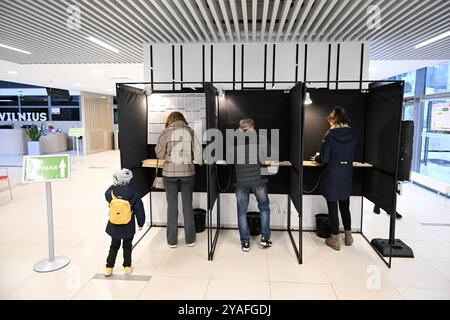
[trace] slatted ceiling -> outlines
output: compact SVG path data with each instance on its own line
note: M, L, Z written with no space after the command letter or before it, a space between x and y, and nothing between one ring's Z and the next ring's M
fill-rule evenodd
M450 6L448 0L367 0L363 1L347 0L135 0L1 0L0 5L2 16L0 23L0 43L30 51L33 55L27 55L0 48L0 59L21 63L143 63L143 43L171 43L240 42L244 41L263 42L370 42L372 60L423 59L441 60L450 58L450 37L415 51L414 46L450 29ZM82 29L74 30L67 27L67 8L71 3L80 7L82 15ZM381 11L381 29L367 28L367 10L370 5L378 5ZM88 40L89 35L95 37L118 49L118 54L94 44Z

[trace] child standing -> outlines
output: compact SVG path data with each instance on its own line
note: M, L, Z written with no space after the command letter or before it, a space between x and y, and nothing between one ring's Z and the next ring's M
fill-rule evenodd
M123 169L115 172L113 176L113 185L106 190L105 197L109 204L110 208L110 217L106 229L106 233L111 236L111 244L107 260L106 269L104 274L107 278L112 275L116 257L122 241L123 254L124 260L123 265L125 274L130 274L132 270L132 244L135 231L135 218L139 227L142 228L145 222L145 214L143 204L141 199L130 184L133 174L129 169Z

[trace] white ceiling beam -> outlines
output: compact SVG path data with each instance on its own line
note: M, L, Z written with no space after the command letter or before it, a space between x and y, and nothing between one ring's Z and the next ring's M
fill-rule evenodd
M261 42L265 41L264 40L266 23L267 19L268 10L269 0L264 0L263 9L262 21L260 35Z
M234 41L233 32L231 26L230 21L227 10L224 0L219 0L219 4L222 12L223 18L224 16L225 23L229 37L229 39L232 43Z
M122 6L123 9L134 17L134 19L131 19L133 24L133 25L137 25L137 27L141 30L143 30L143 34L144 34L152 40L154 40L152 42L156 41L153 39L156 37L150 35L148 28L143 27L146 26L147 23L137 14L132 10L130 8L129 4L127 5L123 5L123 2L118 2L119 5ZM133 20L136 19L137 21Z
M220 35L223 41L226 42L227 40L227 39L224 33L220 19L217 13L216 7L214 2L211 0L207 0L207 1L210 11L211 12L216 25Z
M207 41L207 42L211 42L211 38L210 38L205 26L202 22L200 17L198 13L193 6L190 0L186 0L188 1L184 1L188 9L194 18L197 24L205 37Z
M450 7L444 5L443 7L439 7L434 9L439 11L439 15L437 15L432 11L429 12L418 22L408 26L406 29L403 29L399 32L388 37L377 38L372 41L378 45L372 49L375 51L382 50L391 45L394 40L399 45L413 41L416 42L419 37L423 34L430 37L436 35L435 27L443 21L448 21L448 15L450 11ZM412 34L408 37L403 36L406 34ZM414 43L415 46L418 43Z
M203 3L202 0L195 0L203 17L212 36L215 42L218 42L218 39L216 33L212 24L209 18Z
M165 11L164 8L157 3L161 1L150 0L152 4L163 17L166 20L167 24L168 25L172 27L175 31L176 32L182 37L185 42L187 42L189 41L184 32L178 28L178 27L174 21L168 15ZM177 19L176 19L177 21L179 20ZM183 23L179 24L182 25L182 24Z
M400 36L396 38L388 40L382 39L381 45L373 49L374 54L380 52L387 51L391 51L394 47L396 52L409 51L415 51L414 46L433 37L434 36L448 31L448 17L443 16L439 18L433 17L432 28L422 28L421 26L417 26L413 29L411 29L411 33L415 36L405 38ZM430 26L430 24L424 21L423 26ZM450 41L450 39L448 38L445 40Z
M286 19L290 10L291 4L292 4L292 0L286 0L283 5L281 13L281 17L279 21L278 32L277 31L275 42L278 42L280 38L283 31L285 25Z
M162 1L162 2L165 6L172 16L178 23L193 42L199 41L195 38L191 31L185 23L177 12L175 12L175 8L168 2L166 1ZM177 5L175 1L174 2L175 6Z
M435 15L442 16L444 10L448 8L448 4L444 2L439 2L433 1L432 7L427 10L418 9L414 8L415 12L408 15L400 20L389 30L385 30L385 32L380 32L374 35L371 39L377 39L381 37L385 39L396 37L397 33L402 35L407 32L408 32L410 28L416 26L424 21L428 18L429 19L425 21L431 20L429 18Z
M245 41L249 42L249 31L248 24L247 5L247 0L241 0L241 6L243 21L244 31L245 37Z
M123 19L125 19L127 24L140 36L143 34L149 35L148 31L144 29L144 27L140 24L134 21L134 19L130 19L126 14L121 11L123 10L117 10L117 14L110 8L112 7L107 6L103 3L97 0L94 0L97 7L98 8L103 11L108 13L111 17L113 17L119 21L123 21L121 22L124 23ZM98 34L110 34L109 30L105 30ZM64 2L64 4L66 7L71 3ZM97 22L94 24L98 25L102 25Z
M337 30L332 34L330 34L328 39L332 41L336 41L342 33L346 31L349 25L353 25L355 24L355 20L359 17L361 21L361 19L367 19L367 8L372 4L374 0L369 0L360 4L362 5L358 7L352 14L343 24L339 26L339 29ZM378 0L381 2L384 0Z
M338 6L334 8L333 13L330 17L328 17L316 31L316 39L323 39L323 32L325 32L332 22L336 20L339 14L343 15L342 14L342 13L345 7L346 7L350 0L342 0L338 2Z
M183 17L188 23L189 25L192 29L197 37L195 40L196 41L203 42L204 40L201 34L199 33L202 32L198 30L197 27L194 22L186 11L183 7L182 3L180 3L180 0L174 0L174 3L180 12Z
M15 30L23 30L23 34L28 35L34 35L38 40L43 41L49 38L56 42L60 42L58 39L71 38L71 43L64 42L60 45L71 51L71 46L76 45L81 46L83 49L86 45L90 45L90 42L80 34L78 37L74 38L72 33L66 28L58 28L60 25L59 21L53 16L43 20L42 16L53 14L52 11L43 6L38 8L30 7L28 3L24 3L17 7L18 3L10 3L7 1L3 2L0 2L0 7L6 6L0 11L9 13L1 18L8 21L11 19L12 23L18 20L22 23L15 26ZM104 50L103 48L93 47L93 51L101 57L104 57L110 59L117 58L118 55L112 52ZM24 8L27 8L27 19L23 19L24 15L23 12ZM35 28L38 24L41 28Z
M294 31L291 36L291 41L294 42L296 41L297 36L300 29L314 2L314 0L304 0L307 1L304 6L301 10L300 13L300 17L299 17L295 28Z
M363 31L368 29L368 21L367 10L364 17L345 33L343 33L342 38L348 40L346 41L351 41L356 35L362 33ZM385 13L396 11L400 7L411 0L398 0L394 2L392 1L385 2L383 5L381 4L378 5L380 9L381 24L384 24L384 17L389 16Z
M306 41L310 41L316 34L315 33L324 20L324 19L328 17L328 15L332 9L333 9L337 2L337 0L329 0L325 5L322 13L321 11L319 16L314 23L314 24L311 30L310 30ZM313 38L317 39L317 36Z
M231 11L232 13L233 18L233 22L237 39L238 43L239 42L241 41L241 37L239 25L239 20L238 18L236 5L235 0L230 0Z
M137 39L134 33L132 33L129 29L121 27L118 23L119 19L115 19L109 14L97 6L93 5L91 1L86 0L82 0L77 3L81 11L85 13L87 12L90 14L83 14L84 20L82 23L88 22L92 22L92 24L97 24L99 19L103 22L101 26L109 31L114 31L118 35L127 39L131 42L136 42L145 41L144 37ZM149 31L150 35L147 40L154 41L164 41L164 38L155 32ZM97 18L97 20L94 19Z
M304 1L302 0L296 0L296 2L294 8L294 9L290 15L289 21L288 25L284 34L284 41L287 41L291 31L302 5Z
M274 28L277 17L280 0L275 0L272 9L271 21L270 22L268 36L267 40L269 43L272 39L273 30Z
M424 6L428 4L431 0L423 0L418 4L414 1L410 0L398 10L392 12L387 18L382 16L381 24L381 28L377 30L377 29L370 30L368 28L357 37L356 36L356 40L360 41L362 39L367 39L376 33L381 30L385 31L389 30L391 26L397 22L404 14L406 11L406 14L412 10L410 9L414 6L415 8Z
M255 41L256 41L257 31L256 33L257 21L257 0L253 0L252 3L252 40Z
M305 26L302 30L298 37L298 41L303 41L310 27L315 20L318 16L319 15L322 8L325 4L327 0L318 0L320 1L318 4L316 0L314 7L310 10L314 10L308 14L306 19L305 22Z
M330 39L334 33L334 32L341 24L345 22L347 18L349 18L350 14L358 7L362 7L364 4L361 2L352 0L349 5L351 6L349 8L345 7L342 12L339 15L332 23L328 28L329 29L324 28L323 33L324 34L322 38L321 37L321 41L330 41Z
M149 2L142 0L138 0L139 2L150 15L160 23L155 23L155 24L161 31L161 27L167 30L162 32L167 32L170 34L170 38L175 39L174 43L175 42L181 43L183 41L181 39L173 29L165 23L165 21L150 7ZM150 19L148 15L144 15L150 21L154 21Z

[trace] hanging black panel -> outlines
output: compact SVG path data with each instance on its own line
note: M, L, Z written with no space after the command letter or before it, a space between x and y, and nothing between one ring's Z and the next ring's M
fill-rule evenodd
M146 96L141 90L130 87L121 84L117 89L117 102L119 114L119 138L121 161L122 168L130 168L133 172L133 178L132 182L141 197L145 195L149 192L151 185L150 169L146 168L142 168L142 161L148 158L147 153L147 101Z
M290 132L289 151L289 159L292 164L292 168L290 169L289 180L290 180L289 187L289 195L298 213L302 212L302 170L303 165L302 156L302 128L304 87L302 83L298 83L291 91L290 126L291 134Z
M399 83L394 83L385 85L371 85L367 97L366 120L366 132L364 153L365 157L365 162L372 164L374 168L366 172L364 179L364 185L363 192L365 197L388 212L396 212L395 204L397 175L400 141L400 128L402 115L403 99L403 84Z
M206 106L206 115L207 129L218 129L218 111L217 100L218 98L216 93L217 91L213 85L209 84L205 84ZM217 177L216 171L218 166L214 163L207 165L207 179L208 201L208 209L212 210L216 201L218 196Z

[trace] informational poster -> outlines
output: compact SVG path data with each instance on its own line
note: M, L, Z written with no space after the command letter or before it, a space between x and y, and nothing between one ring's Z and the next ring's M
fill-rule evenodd
M203 141L203 134L206 129L206 101L204 93L188 93L182 94L178 93L174 94L170 93L164 94L155 94L148 96L148 144L152 145L156 144L160 135L165 128L165 122L170 113L177 111L182 113L189 125L194 131L199 141Z
M438 104L433 104L432 108L431 129L433 131L450 131L450 103L440 103Z

